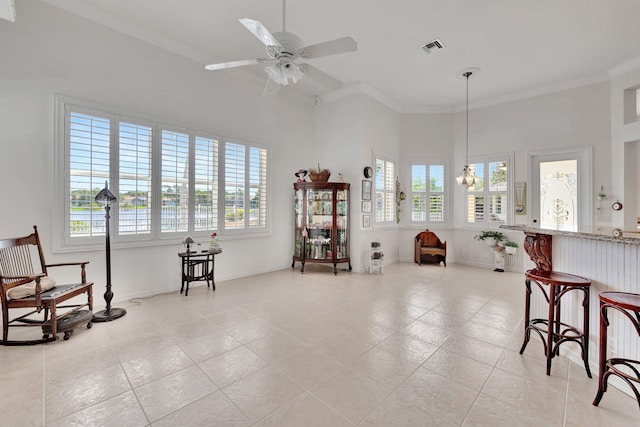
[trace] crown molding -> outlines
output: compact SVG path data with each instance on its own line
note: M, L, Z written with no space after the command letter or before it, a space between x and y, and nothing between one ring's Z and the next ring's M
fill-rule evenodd
M610 69L608 73L609 77L612 79L619 77L631 71L635 70L640 69L640 57L636 57Z
M555 83L526 90L502 96L490 98L470 103L468 109L474 109L498 105L548 94L591 85L611 80L607 72L601 72ZM460 112L466 110L466 105L463 104L453 107L454 112Z

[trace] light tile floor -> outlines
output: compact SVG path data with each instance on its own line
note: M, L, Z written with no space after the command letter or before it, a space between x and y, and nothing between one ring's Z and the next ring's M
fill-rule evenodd
M127 305L127 316L109 323L94 324L93 329L77 329L70 340L29 347L0 347L0 426L72 425L125 426L249 426L623 426L640 425L640 412L635 400L611 386L597 409L591 405L597 389L597 380L587 378L583 367L564 358L554 359L551 376L546 376L541 342L532 341L523 356L517 354L521 343L524 296L523 275L455 265L444 267L403 263L385 266L383 276L341 272L336 277L326 266L308 265L304 274L291 269L218 283L215 293L202 284L191 289L188 298L174 292Z

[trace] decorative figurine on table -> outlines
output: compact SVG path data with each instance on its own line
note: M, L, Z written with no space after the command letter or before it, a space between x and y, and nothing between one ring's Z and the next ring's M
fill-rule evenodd
M306 182L306 177L309 171L301 169L295 173L295 175L298 179L297 182Z
M217 237L217 234L218 233L214 232L211 234L211 238L209 244L209 249L208 249L210 253L217 253L221 252L221 247L220 249L219 241Z

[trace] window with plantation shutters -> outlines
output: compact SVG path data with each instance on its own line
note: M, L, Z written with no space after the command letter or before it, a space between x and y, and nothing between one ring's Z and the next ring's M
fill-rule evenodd
M95 115L77 112L66 109L65 118L65 136L68 141L68 170L66 194L68 202L65 207L67 236L72 238L98 236L104 236L105 230L104 212L94 201L95 196L110 178L110 146L112 121L108 118Z
M111 237L121 246L134 245L139 241L182 239L187 234L204 243L214 231L224 239L225 229L230 235L268 232L268 149L252 144L225 142L202 131L193 131L186 128L173 129L158 121L135 118L112 112L101 106L56 95L56 176L60 185L56 187L56 214L66 226L55 244L57 249L99 244L105 233L105 208L94 201L96 195L108 181L109 189L118 197L111 210Z
M265 228L267 224L267 153L266 149L228 141L225 144L225 185L225 210L224 229L229 230L256 229Z
M250 154L249 177L249 211L248 222L249 228L265 228L267 224L267 150L255 147L249 147Z
M246 150L244 145L226 142L225 147L225 219L224 223L225 229L244 229L245 186L245 166Z
M198 231L203 230L214 230L218 229L218 158L219 142L215 139L198 136L195 139L194 167L195 187L195 199L194 230Z
M433 223L437 224L445 222L445 167L444 163L416 162L411 163L411 187L410 191L411 209L411 222L428 224Z
M189 148L189 135L172 131L162 130L161 169L161 232L185 232L189 230Z
M152 230L151 212L153 207L152 198L152 127L124 122L119 123L119 149L118 214L118 235L148 235Z
M375 165L376 164L374 185L375 199L375 225L391 225L395 223L396 214L395 201L395 170L393 162L382 158L376 158Z
M466 207L467 211L466 220L468 224L495 224L497 225L506 223L509 211L508 204L509 184L509 157L490 158L483 161L470 164L470 169L477 178L476 184L467 189L467 200Z

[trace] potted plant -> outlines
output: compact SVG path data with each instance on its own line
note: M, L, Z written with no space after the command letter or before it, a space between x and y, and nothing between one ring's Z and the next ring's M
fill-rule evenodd
M384 255L381 247L381 243L378 241L372 241L371 244L371 259L374 260L381 262L384 257Z
M505 243L505 252L508 254L515 254L517 251L518 245L517 243L512 241L509 241Z
M506 236L502 232L496 231L483 231L474 237L477 240L483 241L489 246L494 246L498 243L506 240Z

